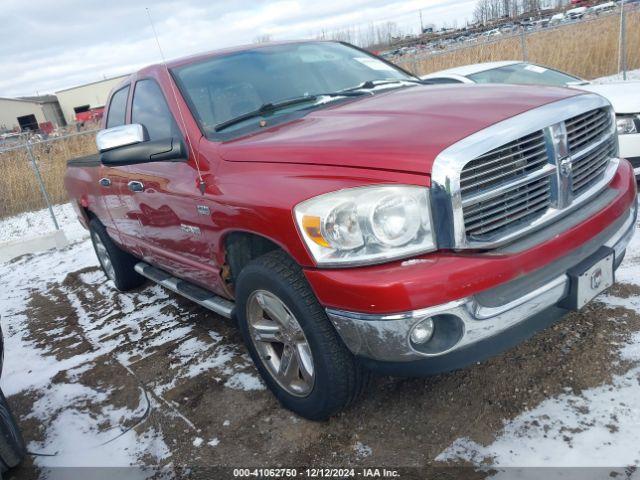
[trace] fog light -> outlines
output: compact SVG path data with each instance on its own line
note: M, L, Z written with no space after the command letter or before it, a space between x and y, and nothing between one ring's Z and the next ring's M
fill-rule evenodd
M434 331L434 321L430 318L422 320L415 325L411 331L410 336L410 340L415 344L423 344L427 342L432 338Z

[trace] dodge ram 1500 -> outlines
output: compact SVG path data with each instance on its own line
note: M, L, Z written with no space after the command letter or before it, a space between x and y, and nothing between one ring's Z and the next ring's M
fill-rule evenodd
M396 375L423 375L460 368L508 348L571 311L579 309L611 285L633 231L637 212L636 184L630 163L618 158L615 115L608 101L593 93L554 87L490 85L426 85L408 72L344 43L309 41L243 47L199 55L145 68L130 76L110 94L102 130L97 134L98 155L70 160L65 183L83 225L89 229L97 257L107 277L121 290L134 289L148 278L217 313L236 320L250 354L265 383L284 406L310 419L323 419L354 402L365 386L371 370Z

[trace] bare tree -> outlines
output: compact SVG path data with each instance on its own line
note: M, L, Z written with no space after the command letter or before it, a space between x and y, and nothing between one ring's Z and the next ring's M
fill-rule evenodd
M509 18L513 19L525 14L537 14L541 9L542 0L478 0L474 12L474 19L475 23L486 24L492 21L504 18ZM561 3L566 3L566 0L557 0Z
M271 35L267 34L260 34L262 35L257 36L253 39L253 43L259 44L262 43L267 43L272 41L272 39Z

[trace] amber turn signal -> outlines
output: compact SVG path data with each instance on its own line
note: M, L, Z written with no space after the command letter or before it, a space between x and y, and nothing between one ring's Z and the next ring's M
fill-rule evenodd
M329 243L325 239L322 235L321 228L321 218L316 216L309 216L305 215L302 220L302 226L305 232L308 236L312 240L319 245L323 247L330 247Z

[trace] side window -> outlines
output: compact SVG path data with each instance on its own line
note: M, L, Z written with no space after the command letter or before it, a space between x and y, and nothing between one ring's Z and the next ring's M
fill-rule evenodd
M155 140L172 137L178 134L178 129L172 114L169 109L163 94L158 84L153 80L141 80L136 83L132 107L132 123L142 124L147 130L150 140Z
M125 124L125 118L128 95L130 87L128 86L116 91L112 96L109 108L106 127L109 128L119 126Z

